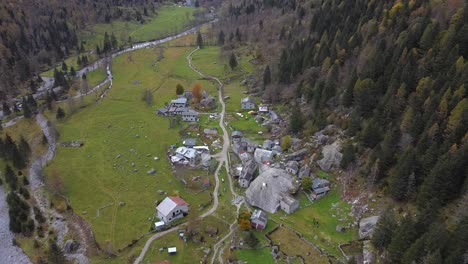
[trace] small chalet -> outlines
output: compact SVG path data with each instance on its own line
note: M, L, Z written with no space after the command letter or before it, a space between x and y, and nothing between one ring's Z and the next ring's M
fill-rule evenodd
M316 178L312 180L312 191L311 198L315 200L316 199L318 199L322 197L330 191L330 186L329 188L330 183L329 181L325 179Z
M176 115L180 115L185 112L189 111L190 110L186 107L180 107L172 106L170 107L169 107L167 111L167 115L171 115L172 116Z
M204 134L207 136L216 136L218 133L216 129L214 128L205 128L204 130Z
M183 141L183 145L188 148L194 148L192 147L196 146L196 139L192 138L188 138Z
M177 107L175 108L182 107L186 107L188 106L187 99L188 98L182 97L170 101L169 107Z
M252 98L248 97L241 99L241 108L244 110L251 110L255 109L255 102Z
M250 221L251 219L251 226L257 230L264 230L267 225L268 216L264 211L260 210L255 210L251 216Z
M257 164L253 161L251 160L247 162L246 162L242 169L241 173L239 177L239 186L244 188L248 188L250 184L250 183L253 179L257 168Z
M182 120L188 122L195 122L199 121L199 113L193 110L189 110L187 111L182 113Z
M188 204L181 198L176 196L172 196L170 197L166 197L157 207L157 214L158 218L166 223L166 224L183 217L188 214Z
M291 195L287 194L288 195L283 195L282 199L280 201L280 206L282 210L288 214L290 214L296 210L297 210L299 206L299 201L294 198Z
M299 169L299 165L298 162L293 160L294 161L289 161L286 165L286 172L287 170L290 174L295 175L296 175Z

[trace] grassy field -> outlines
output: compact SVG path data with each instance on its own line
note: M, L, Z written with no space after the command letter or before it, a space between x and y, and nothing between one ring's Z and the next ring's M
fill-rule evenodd
M352 241L357 238L357 230L353 228L340 233L335 230L337 225L345 226L352 221L348 214L350 211L350 205L340 200L338 189L334 188L331 192L311 205L310 201L302 193L300 197L300 209L290 215L280 212L270 215L275 221L286 225L302 233L306 239L323 249L325 249L329 254L340 257L341 254L338 248L338 244ZM314 225L314 220L318 222L318 225Z
M155 39L171 35L180 31L185 28L189 27L190 22L194 20L193 13L198 9L182 6L171 5L169 6L165 6L157 10L157 14L146 18L147 22L143 24L136 21L114 21L108 24L97 24L90 28L81 32L81 38L83 39L86 49L90 50L94 50L98 44L102 47L105 31L110 35L112 31L118 40L119 45L129 45L128 38L132 38L133 43Z
M92 88L96 86L107 78L106 71L104 67L102 67L92 71L88 72L86 75L88 83L90 88Z
M235 251L235 255L238 260L244 261L250 264L258 263L259 264L271 264L275 263L275 262L271 254L270 255L271 248L267 247L268 248L256 249L257 250L249 249L237 250Z
M148 231L151 222L147 220L155 215L155 201L163 199L164 195L157 194L157 190L163 190L170 194L178 193L191 204L191 208L196 208L200 204L206 204L210 200L208 192L195 193L189 190L172 175L172 170L165 156L165 152L170 144L180 142L179 132L183 125L170 129L168 120L155 115L155 110L175 97L175 85L180 82L184 87L188 87L197 80L193 75L175 79L175 72L187 72L187 63L178 64L191 48L173 48L165 51L165 59L156 62L157 52L155 48L141 50L115 58L113 63L114 85L104 100L98 104L92 104L56 124L61 134L60 141L79 140L85 141L82 148L70 148L58 147L56 156L46 169L46 175L58 174L63 178L65 185L64 194L69 198L74 211L84 217L91 225L98 241L102 247L114 250L122 247L138 236ZM144 88L154 92L154 106L148 106L141 99ZM145 172L154 167L158 172L151 176ZM101 210L97 217L97 209L109 204L112 205ZM155 156L160 157L159 161L152 160Z
M321 256L319 251L309 244L299 238L294 232L287 228L282 227L274 231L270 236L274 245L278 245L280 251L284 253L288 256L301 256L304 260L306 264L311 264L328 263L328 258L325 256Z

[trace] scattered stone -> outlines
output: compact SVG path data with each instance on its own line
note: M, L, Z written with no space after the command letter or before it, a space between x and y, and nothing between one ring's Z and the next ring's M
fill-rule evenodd
M87 211L83 211L82 214L85 215L87 214Z
M154 160L157 161L159 160L159 157L154 157Z
M68 142L64 142L60 144L63 147L81 147L85 144L81 141L66 141Z
M141 135L137 134L136 133L135 138L140 138L140 136Z
M210 254L211 250L210 248L206 248L204 251L204 252L206 256Z
M133 161L131 164L132 167L135 167L135 163Z
M121 154L119 154L115 157L118 158L122 157L121 156Z
M119 201L119 206L121 206L121 207L125 205L125 202L121 201L120 203Z
M150 157L152 155L148 154L147 153L146 157Z
M345 231L344 227L337 225L336 227L336 231L341 233L342 231L343 233Z
M153 169L148 170L147 173L148 174L155 174L156 173L156 169L152 168Z
M134 169L134 172L138 172L138 169Z
M159 190L156 192L160 195L163 195L165 192L163 190Z

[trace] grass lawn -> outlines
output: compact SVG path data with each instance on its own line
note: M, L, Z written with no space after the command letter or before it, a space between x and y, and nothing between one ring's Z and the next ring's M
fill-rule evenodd
M106 76L106 71L104 67L101 67L93 71L88 72L86 75L90 89L91 89L96 86L100 83L106 79L107 75Z
M294 232L287 228L281 227L275 231L269 236L272 240L273 244L279 246L279 250L289 256L301 256L304 260L306 264L324 263L328 263L328 258L325 256L321 256L319 251L315 248L298 237Z
M336 231L336 225L346 226L352 219L347 215L350 211L350 205L345 202L341 201L338 190L334 188L325 196L321 198L311 205L310 201L302 193L300 199L300 209L290 215L280 212L270 215L274 219L279 223L282 223L302 233L306 239L325 250L330 254L338 257L342 257L338 247L339 244L349 242L357 238L357 229L353 228L341 233ZM318 226L314 225L314 220L318 222Z
M174 177L165 153L169 145L180 141L179 131L182 126L170 129L168 119L155 115L155 110L175 97L175 87L178 82L186 87L195 80L192 75L182 79L172 77L174 72L189 66L175 63L192 48L174 48L166 50L164 60L156 62L157 52L156 48L147 48L115 58L113 64L114 84L105 99L100 104L92 104L56 124L61 134L60 141L83 140L85 145L80 148L72 148L58 147L56 156L46 168L46 175L56 173L63 177L65 188L64 194L69 198L73 209L90 223L102 248L114 250L122 247L138 236L148 231L150 224L149 218L155 215L155 201L163 199L165 195L158 195L156 190L164 190L169 194L178 193L191 204L191 208L197 208L199 204L205 204L210 200L208 192L195 193L185 188L183 184ZM141 99L144 88L154 92L154 106L148 106ZM145 172L154 167L158 172L151 176ZM109 204L113 205L103 209L97 218L97 209ZM155 156L160 157L158 161L152 160ZM119 206L119 202L124 202L125 206Z
M128 40L131 36L133 43L155 39L171 35L176 33L188 27L190 22L194 20L193 13L198 9L184 6L179 7L175 5L167 5L157 10L157 14L144 18L148 21L143 24L136 21L116 21L106 24L105 23L97 24L90 28L81 32L81 37L85 44L85 48L88 50L95 50L97 43L102 47L105 31L110 35L113 32L118 41L119 45L129 45Z
M235 253L236 258L242 261L244 261L250 264L271 264L275 263L274 259L270 253L271 252L271 248L267 247L268 248L256 249L248 249L236 250Z

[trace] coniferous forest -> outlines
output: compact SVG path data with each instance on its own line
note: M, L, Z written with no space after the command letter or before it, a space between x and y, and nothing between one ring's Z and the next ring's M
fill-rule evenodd
M317 1L297 0L246 0L230 2L224 9L224 17L219 26L219 41L228 55L232 49L247 43L257 47L256 58L266 64L264 72L258 74L257 86L264 99L274 102L283 102L293 106L290 128L292 133L308 136L332 123L342 129L349 141L344 151L342 166L345 170L357 164L359 169L354 172L365 180L370 189L384 192L397 206L404 205L413 209L398 215L391 210L382 216L372 243L386 263L462 263L467 260L468 236L468 101L467 97L468 71L468 4L460 0L446 1L394 0L374 1L362 0L352 1L330 0Z
M117 19L141 21L144 13L154 12L159 1L150 1L144 0L130 1L124 0L112 1L108 0L102 1L93 0L49 1L42 0L38 1L30 0L26 1L1 1L0 6L0 99L4 99L8 96L18 94L21 87L29 87L31 77L74 53L85 52L79 37L79 30L94 23L108 23Z

